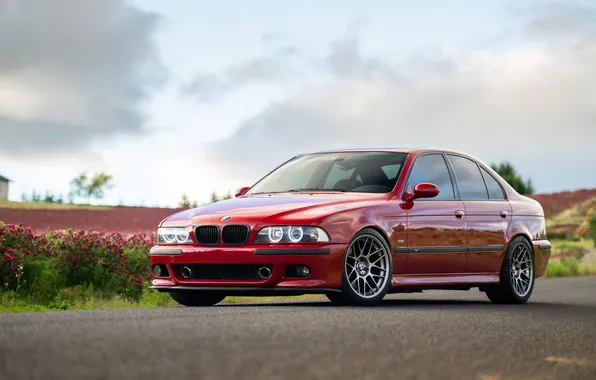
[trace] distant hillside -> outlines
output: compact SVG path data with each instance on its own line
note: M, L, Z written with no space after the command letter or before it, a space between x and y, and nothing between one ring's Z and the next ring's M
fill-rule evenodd
M183 209L134 207L119 207L94 209L87 207L55 208L33 209L11 208L3 208L0 204L0 221L13 224L21 224L31 227L34 231L41 232L71 228L76 229L83 229L99 231L116 231L124 233L154 233L159 222L168 216Z
M577 205L581 204L593 198L596 198L596 189L584 189L580 190L560 192L547 194L535 194L530 197L541 203L546 217L549 218L553 217L562 212Z
M30 227L36 231L47 231L70 228L75 229L118 231L125 233L154 233L159 222L168 216L183 209L177 208L119 207L102 207L52 204L39 204L16 202L0 202L0 222L22 224ZM541 203L547 218L548 231L566 234L573 233L584 218L589 208L596 204L596 189L584 189L582 190L561 192L549 194L537 194L530 197Z

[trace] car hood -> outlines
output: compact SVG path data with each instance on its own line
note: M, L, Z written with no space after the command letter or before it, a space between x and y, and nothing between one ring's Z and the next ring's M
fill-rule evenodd
M276 194L247 196L220 201L204 206L179 212L170 216L162 222L161 226L176 226L191 224L220 223L223 216L230 216L229 223L240 223L253 224L259 222L263 222L273 219L280 223L290 222L298 219L303 221L312 220L338 211L361 206L363 202L368 203L388 198L387 195L354 193L342 193L306 194L302 193L289 195Z

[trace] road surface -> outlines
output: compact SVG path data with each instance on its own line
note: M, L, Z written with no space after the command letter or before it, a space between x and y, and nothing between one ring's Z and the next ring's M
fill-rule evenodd
M436 291L420 294L389 296L380 306L371 308L333 307L327 302L314 302L216 306L209 308L171 308L0 315L0 380L38 379L78 379L83 380L118 379L252 379L563 379L596 379L596 277L539 280L530 303L520 306L491 305L479 291L461 292Z

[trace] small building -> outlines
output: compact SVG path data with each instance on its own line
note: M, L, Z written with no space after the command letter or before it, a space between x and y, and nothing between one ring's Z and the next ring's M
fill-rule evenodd
M0 175L0 201L8 199L8 195L9 185L10 180L7 178Z

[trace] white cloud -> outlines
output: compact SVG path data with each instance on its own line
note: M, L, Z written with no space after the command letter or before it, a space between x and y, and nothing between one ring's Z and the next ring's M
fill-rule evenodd
M39 1L0 0L0 122L0 151L15 156L42 156L60 150L64 152L81 152L94 141L121 134L140 134L144 132L142 103L151 88L163 79L163 72L152 42L152 35L157 26L158 15L143 11L122 0L77 0Z
M230 136L210 145L206 153L207 159L220 163L228 176L256 179L281 162L299 152L338 147L373 146L426 146L457 149L471 153L488 162L509 160L534 180L538 190L548 191L568 188L596 186L596 177L587 175L585 164L596 162L596 124L596 25L574 37L574 43L543 33L542 39L533 43L527 42L507 51L472 51L460 56L435 55L430 58L418 57L398 64L363 57L356 43L347 41L330 44L330 53L324 60L335 78L274 103L245 122Z

